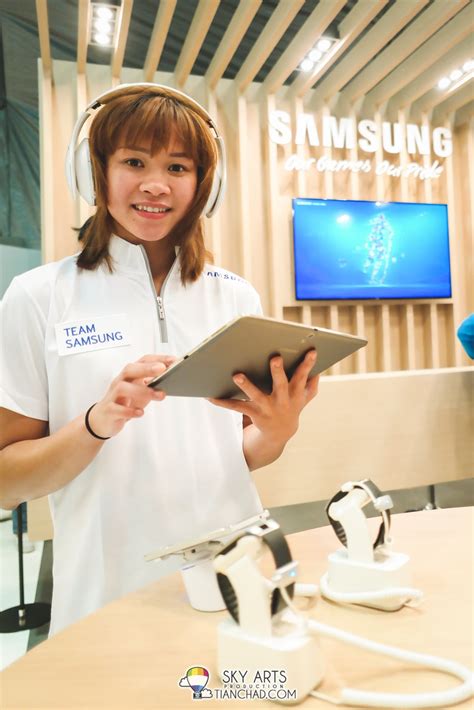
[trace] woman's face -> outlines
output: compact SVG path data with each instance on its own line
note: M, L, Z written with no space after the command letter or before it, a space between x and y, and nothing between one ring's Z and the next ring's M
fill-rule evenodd
M109 157L107 165L107 182L108 210L114 221L114 231L117 235L135 243L139 241L152 242L165 238L187 212L193 203L197 186L197 168L192 158L187 155L185 147L175 139L171 139L169 146L151 155L151 142L133 146L121 146Z

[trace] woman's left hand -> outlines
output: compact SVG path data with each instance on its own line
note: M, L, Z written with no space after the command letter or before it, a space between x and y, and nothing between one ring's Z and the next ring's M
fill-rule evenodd
M296 369L290 381L287 377L283 365L283 359L279 355L271 359L270 366L273 382L272 394L266 394L257 387L242 373L233 376L234 382L248 398L249 402L233 399L209 399L213 404L242 414L250 419L255 430L252 435L252 449L259 445L265 460L255 465L250 462L246 452L247 462L251 469L267 464L279 456L288 441L298 430L299 416L306 405L316 396L318 389L319 375L308 377L316 359L316 350L311 350Z

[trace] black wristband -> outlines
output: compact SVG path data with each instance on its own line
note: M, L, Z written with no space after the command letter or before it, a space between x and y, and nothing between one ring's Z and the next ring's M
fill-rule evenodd
M96 434L92 429L89 422L89 416L91 411L96 404L95 402L94 404L90 406L85 415L85 420L84 420L87 431L95 438L101 440L107 440L111 438L112 437L103 437Z
M224 548L218 555L225 554L235 547L239 539L244 535L252 535L259 531L259 536L262 540L269 548L274 560L276 569L283 567L292 561L291 551L279 525L272 520L267 520L266 522L249 528L241 535ZM229 612L234 620L239 624L239 609L237 596L233 586L228 578L225 574L217 572L217 582L224 601ZM274 588L271 593L270 601L272 617L288 605L287 604L279 588ZM290 598L294 597L294 584L287 585L287 591Z

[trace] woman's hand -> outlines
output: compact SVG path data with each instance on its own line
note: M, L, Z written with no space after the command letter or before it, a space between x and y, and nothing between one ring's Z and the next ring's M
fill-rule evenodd
M309 378L309 374L316 360L316 351L308 352L289 382L284 370L282 356L275 356L270 362L273 385L272 393L268 395L264 393L257 387L242 373L235 375L234 381L249 399L248 403L231 399L209 399L213 404L230 410L239 412L251 420L253 431L246 431L252 427L246 427L244 434L244 451L250 468L253 469L269 463L277 458L290 438L295 434L298 428L300 412L317 394L319 375Z
M145 407L152 401L162 401L166 396L164 392L157 391L147 386L150 381L163 372L177 359L173 356L157 355L147 355L135 362L127 365L111 383L105 395L92 409L89 416L89 423L93 431L100 437L111 437L118 433L129 420L143 416Z

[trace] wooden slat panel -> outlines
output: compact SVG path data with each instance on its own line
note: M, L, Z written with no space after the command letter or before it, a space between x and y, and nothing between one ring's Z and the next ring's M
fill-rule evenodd
M471 7L466 7L453 18L450 22L427 41L407 59L403 62L385 79L367 94L367 103L377 105L386 101L421 74L439 58L440 47L444 53L460 42L472 32L472 11ZM378 24L374 29L377 30Z
M160 0L159 8L156 14L154 25L148 48L144 66L144 80L148 82L152 81L158 66L176 5L176 0Z
M122 2L117 20L117 34L116 43L112 58L111 69L113 78L119 81L122 68L129 28L131 15L133 4L133 0L122 0Z
M427 69L417 78L392 97L388 106L393 106L394 110L405 107L414 102L437 85L440 77L449 75L451 71L463 64L470 55L472 48L472 38L468 36Z
M52 261L56 258L54 232L54 207L55 201L54 178L53 142L54 128L52 102L52 83L51 72L44 72L41 59L38 59L39 116L40 158L40 182L41 188L40 192L41 214L41 240L42 262L47 263Z
M282 264L278 247L278 237L281 221L278 208L279 202L277 147L268 137L268 123L267 119L269 112L275 110L275 97L271 95L262 96L261 108L262 123L265 127L265 137L263 143L265 152L264 157L264 169L265 201L266 221L268 233L270 272L270 305L272 317L281 317L283 306L281 299L280 279L280 271Z
M302 26L267 76L263 84L263 90L269 93L273 93L279 89L287 78L303 59L305 55L314 45L317 40L345 4L345 0L321 0Z
M432 118L434 125L448 115L454 113L472 100L474 91L473 86L472 78L466 81L467 82L455 90L451 91L444 101L437 101L436 97L432 97L436 107ZM427 107L429 112L431 107Z
M243 92L254 78L296 15L303 4L305 0L288 0L290 1L280 3L270 18L261 34L246 58L234 80L240 92Z
M463 364L464 352L462 347L455 334L456 329L466 315L461 308L461 303L465 302L461 266L461 251L462 247L460 225L456 208L459 199L456 188L456 179L454 163L454 155L452 154L445 159L445 167L447 200L452 209L448 209L449 231L451 236L450 243L451 274L452 282L452 293L453 301L451 306L452 320L452 329L448 336L450 341L454 343L454 361L448 364L458 366ZM445 120L444 126L452 131L454 115Z
M78 74L84 73L86 66L88 30L90 19L90 5L89 0L79 0L78 11L78 22L77 45L77 70Z
M209 87L213 89L226 70L230 60L234 54L261 4L261 0L253 0L249 2L240 3L225 33L206 73L206 77Z
M371 21L380 11L387 4L388 0L360 0L357 3L339 25L339 41L335 43L325 56L323 61L316 67L314 72L310 72L306 73L302 72L289 88L288 95L302 96L325 74L335 62L350 46L350 45L360 34Z
M352 102L364 95L369 91L441 27L469 2L469 0L452 0L448 3L444 0L437 0L424 11L395 39L363 70L355 78L343 92L348 101Z
M189 29L178 60L175 71L175 77L177 85L183 87L189 76L215 14L218 8L219 0L200 0Z
M318 85L317 94L321 103L333 96L356 75L358 71L373 58L376 53L381 49L427 4L428 0L410 0L410 2L397 3L387 11L379 21L364 37L364 41L360 43L342 59L326 79Z
M51 59L48 15L47 0L36 0L36 9L41 58L42 60L42 68L45 75L51 75Z
M416 358L415 333L414 308L412 304L407 304L405 308L405 333L406 343L405 347L406 351L406 361L408 369L416 369L417 365Z
M248 207L251 199L248 176L250 169L249 162L252 162L252 157L248 155L248 132L247 101L245 97L240 95L237 88L233 86L237 118L236 124L237 128L238 153L239 157L237 168L239 189L240 225L240 230L241 238L240 242L241 252L241 272L244 277L251 282L253 281L252 268L252 226Z

